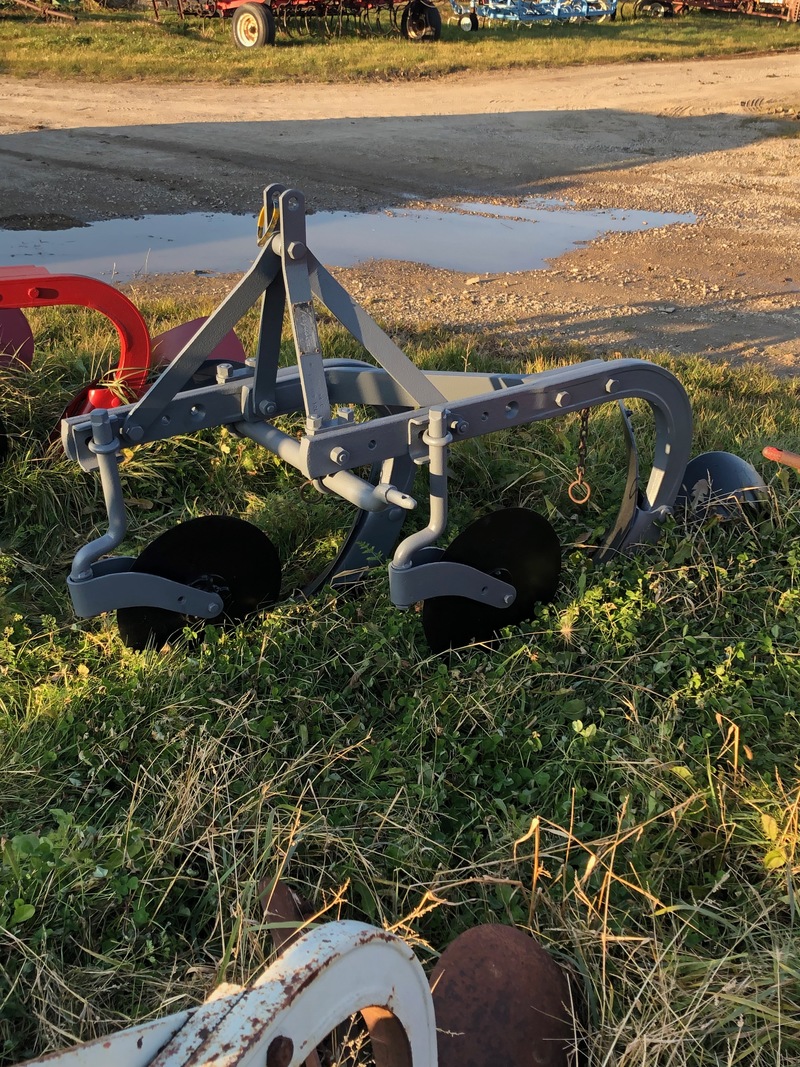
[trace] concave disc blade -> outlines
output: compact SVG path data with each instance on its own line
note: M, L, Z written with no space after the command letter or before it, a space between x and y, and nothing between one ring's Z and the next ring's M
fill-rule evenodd
M208 620L198 620L203 627L207 622L237 621L277 598L280 592L281 572L277 551L268 536L247 521L227 516L208 516L187 521L165 532L144 549L132 566L132 571L151 574L220 594L225 605L219 616ZM149 645L159 648L181 631L190 619L180 613L151 606L118 608L117 621L123 643L140 651Z
M162 368L173 361L206 321L206 317L200 317L172 328L152 339L151 360L153 366ZM216 346L209 355L209 359L220 363L225 362L243 364L246 358L246 354L241 342L232 329Z
M503 627L516 624L531 618L536 604L552 600L558 587L561 565L561 552L558 538L552 526L542 515L524 508L511 508L494 512L474 522L457 536L443 554L442 561L461 563L492 575L514 586L517 598L509 608L497 608L467 598L447 595L428 599L423 603L422 618L423 628L431 650L436 653L475 642L487 642Z
M474 926L457 937L444 951L429 977L435 1012L439 1067L518 1067L567 1067L583 1061L576 1058L576 1034L580 1032L582 1020L574 1005L578 989L571 990L569 979L549 953L523 930L499 924Z
M32 331L27 319L21 309L11 308L0 309L0 367L13 366L22 366L30 370L34 352L34 341Z

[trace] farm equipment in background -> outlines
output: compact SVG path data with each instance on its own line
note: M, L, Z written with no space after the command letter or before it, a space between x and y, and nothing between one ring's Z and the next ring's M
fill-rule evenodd
M789 22L800 22L800 0L729 0L672 0L671 5L673 14L678 15L697 10L773 18Z
M449 0L454 12L459 18L459 25L465 32L474 32L480 27L481 21L523 24L590 21L603 22L615 19L617 11L617 0L470 0L466 4L456 0Z
M13 6L21 7L28 11L32 11L46 21L56 18L73 22L77 22L77 17L73 12L61 9L56 5L47 3L46 0L11 0Z
M588 499L584 462L590 409L608 403L619 406L626 451L625 482L617 518L590 549L597 562L656 538L683 485L691 447L691 409L684 389L669 371L640 359L592 360L536 373L426 372L418 368L316 259L307 246L304 196L274 184L265 189L257 258L248 272L207 319L181 328L184 343L156 380L135 402L75 413L61 423L65 452L86 471L99 471L108 522L107 532L78 549L67 584L76 614L84 618L115 610L122 639L133 648L160 647L188 626L239 619L279 599L282 582L281 560L270 538L254 525L235 516L205 515L162 532L138 557L109 556L125 539L128 518L118 464L125 449L219 426L255 443L298 471L317 492L352 505L353 523L320 573L303 587L308 595L326 584L349 587L387 558L390 598L402 610L422 602L422 627L433 652L491 639L498 630L530 619L538 603L553 599L559 584L562 547L548 519L524 507L503 508L474 520L444 549L437 544L448 528L449 450L456 443L574 413L580 413L579 465L568 495L577 504ZM372 360L323 358L314 299L353 336ZM218 361L219 345L257 302L261 307L256 354L245 361ZM653 416L652 462L646 488L640 486L639 457L625 399L643 399ZM405 518L419 506L412 492L415 475L427 467L428 525L400 540ZM287 311L294 340L297 365L279 368L281 334ZM197 375L212 364L214 381L197 386Z
M306 37L312 34L334 36L349 32L371 35L399 34L408 40L417 42L438 40L441 34L442 16L432 0L302 0L272 0L268 3L257 0L180 0L183 14L210 16L231 17L234 43L242 49L274 44L277 30L281 30L291 37Z
M800 0L623 0L619 8L620 16L633 18L646 17L662 18L687 14L692 11L702 11L745 15L772 18L790 22L800 22Z
M792 22L800 22L800 0L537 0L449 0L462 29L468 32L477 30L483 22L522 24L589 21L602 22L618 18L662 18L686 14L694 10L724 12L774 18Z

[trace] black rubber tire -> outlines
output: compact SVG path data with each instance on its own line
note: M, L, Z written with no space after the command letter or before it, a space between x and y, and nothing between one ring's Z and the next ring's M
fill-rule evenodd
M411 0L403 10L401 17L401 35L408 40L417 42L424 41L439 41L441 34L442 22L441 15L437 8L427 0Z
M270 7L263 3L250 2L235 9L232 20L232 33L234 41L237 47L245 49L267 45L274 45L275 39L275 22L273 13Z

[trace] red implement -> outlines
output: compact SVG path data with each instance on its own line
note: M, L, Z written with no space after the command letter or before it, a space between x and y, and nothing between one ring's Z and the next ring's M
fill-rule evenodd
M0 267L0 306L2 310L69 305L88 307L106 316L116 328L120 342L120 359L113 371L113 386L92 385L81 399L80 409L70 414L85 414L95 408L113 408L134 400L144 389L151 363L151 339L145 322L137 308L122 292L99 280L79 275L52 274L45 268Z

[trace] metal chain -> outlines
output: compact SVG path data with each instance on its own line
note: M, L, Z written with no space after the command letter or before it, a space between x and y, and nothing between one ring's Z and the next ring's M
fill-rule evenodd
M583 505L587 503L591 495L592 489L585 480L588 431L590 408L585 406L579 413L580 421L578 449L578 464L576 468L576 479L569 485L568 492L570 500L577 505Z

